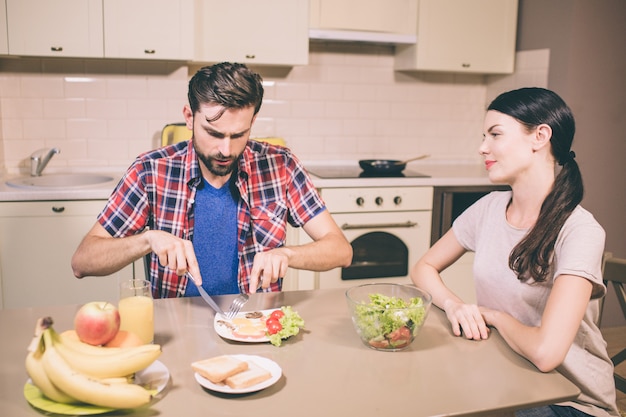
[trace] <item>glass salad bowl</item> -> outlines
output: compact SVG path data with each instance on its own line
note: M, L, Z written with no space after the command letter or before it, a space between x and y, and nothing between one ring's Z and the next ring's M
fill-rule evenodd
M406 349L415 339L422 327L425 321L432 303L432 298L430 294L412 285L375 283L356 286L346 290L346 297L355 330L365 345L375 350L388 351L398 351Z

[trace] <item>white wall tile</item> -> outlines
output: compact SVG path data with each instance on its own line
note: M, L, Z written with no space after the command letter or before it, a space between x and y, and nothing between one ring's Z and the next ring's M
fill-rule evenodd
M62 120L69 117L85 117L86 109L84 98L45 98L43 101L43 114L46 119L53 119Z
M1 98L7 98L12 97L10 98L20 97L20 84L16 80L15 76L7 75L0 75L0 90Z
M127 105L127 100L119 98L120 99L96 98L87 98L85 101L85 112L84 117L87 118L97 119L118 118L122 118L126 116L128 112Z
M347 101L327 101L325 104L325 116L329 118L340 118L344 119L349 118L354 118L359 116L359 107L358 103L351 102Z
M166 118L168 115L168 109L167 102L163 100L158 100L141 97L142 98L130 99L127 102L128 114L125 116L130 119L134 119L145 120L151 118Z
M45 141L63 139L66 137L65 123L63 119L31 119L23 125L23 139L41 139Z
M518 52L515 75L490 77L436 73L400 73L393 71L393 48L386 45L311 43L309 65L285 69L260 69L265 89L264 102L252 132L256 136L282 136L301 159L358 159L371 156L394 157L428 152L435 158L475 158L479 142L485 105L492 95L523 83L546 85L549 50ZM142 62L119 60L99 60L22 58L18 60L3 59L0 76L0 129L4 152L0 157L8 171L25 169L27 156L38 147L62 146L62 154L54 157L58 167L128 166L136 155L159 145L161 130L166 123L183 121L182 109L185 104L189 77L197 69L172 62Z
M106 94L108 98L121 98L125 99L136 98L142 98L147 96L148 88L147 82L144 78L138 77L136 78L114 78L107 80L106 87Z
M10 140L19 139L23 138L23 124L21 119L17 119L13 118L14 119L6 119L2 120L2 132L0 136L6 140Z
M2 112L2 119L20 119L39 118L43 117L43 99L39 98L1 98L0 109Z
M325 109L325 105L323 102L304 100L293 100L291 104L291 116L299 118L305 117L316 118L323 118L326 114Z
M264 100L261 108L259 114L259 116L276 118L281 117L291 117L291 105L289 101L283 100L279 100L271 99L269 100Z
M99 98L106 98L106 81L102 79L91 77L64 77L64 89L65 97L70 98L92 99Z
M68 139L84 139L82 140L100 139L109 137L107 126L107 121L104 119L101 120L97 119L89 119L86 118L82 119L68 119L66 125Z
M64 97L64 84L62 78L51 76L20 76L20 91L21 97L27 98L30 97L34 98L49 97Z

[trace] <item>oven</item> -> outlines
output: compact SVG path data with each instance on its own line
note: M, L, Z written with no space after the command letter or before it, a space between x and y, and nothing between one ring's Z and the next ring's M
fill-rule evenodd
M349 287L366 283L382 282L397 283L410 283L409 270L429 248L431 231L433 188L417 186L397 187L321 188L320 193L327 206L329 211L353 247L353 260L350 266L324 272L296 271L297 278L291 277L295 282L289 283L290 276L284 282L284 289L309 289ZM304 231L297 231L298 237L297 241L301 244L310 240Z

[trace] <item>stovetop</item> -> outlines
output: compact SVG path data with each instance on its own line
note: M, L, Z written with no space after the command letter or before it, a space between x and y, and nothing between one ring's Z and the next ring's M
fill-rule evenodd
M309 173L323 179L366 178L400 178L404 177L409 178L428 178L431 176L407 169L404 169L402 172L393 174L376 174L366 173L358 166L315 166L307 169Z

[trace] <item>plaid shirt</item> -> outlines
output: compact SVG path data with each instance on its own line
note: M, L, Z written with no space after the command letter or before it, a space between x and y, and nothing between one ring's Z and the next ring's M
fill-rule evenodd
M240 291L248 292L250 274L255 253L285 245L287 220L294 227L302 226L326 208L310 179L298 159L288 149L250 140L240 159L235 184L239 194L237 219L239 264L238 283ZM145 153L136 159L111 195L106 206L98 217L100 223L113 237L123 237L140 233L147 228L154 230L162 230L184 239L193 240L195 199L197 188L202 180L198 159L190 140ZM182 297L188 281L186 276L177 276L175 272L161 266L153 252L150 257L150 277L155 298ZM269 291L281 291L282 279L270 286Z

